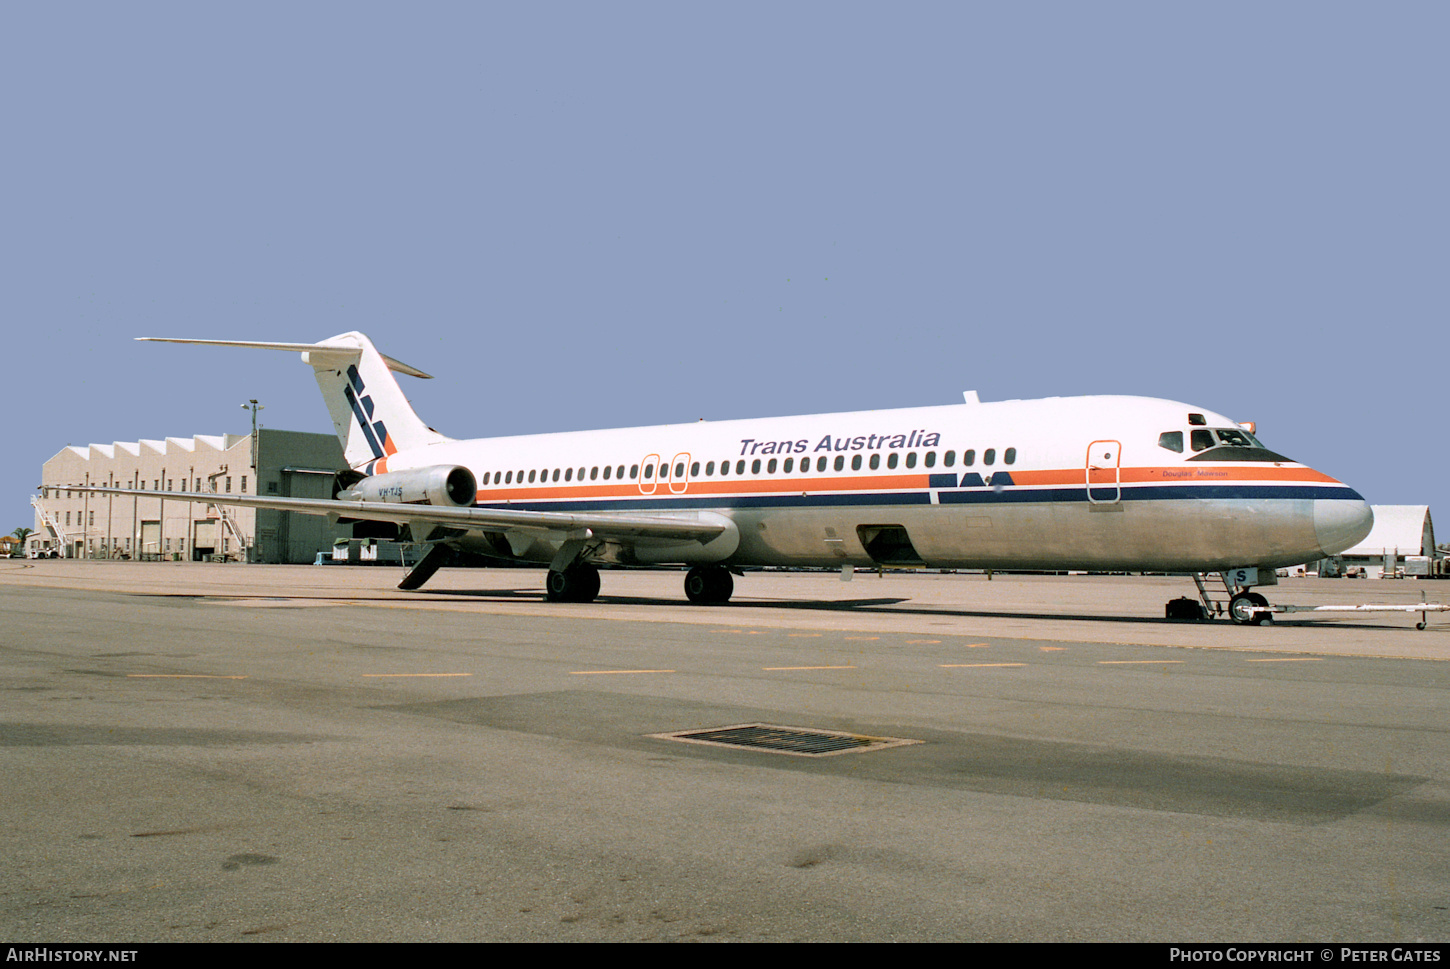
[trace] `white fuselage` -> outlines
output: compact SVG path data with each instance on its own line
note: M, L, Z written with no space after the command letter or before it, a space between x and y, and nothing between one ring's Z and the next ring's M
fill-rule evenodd
M477 507L729 520L734 526L714 542L605 542L592 553L596 561L764 566L917 566L955 568L1199 571L1298 564L1342 551L1367 534L1372 518L1363 497L1331 477L1258 447L1197 447L1212 430L1239 428L1225 416L1171 401L1129 397L1085 397L1014 401L438 442L397 452L361 467L366 475L443 465L465 466L478 478ZM500 556L547 562L559 544L558 537L504 530L468 538L464 544Z

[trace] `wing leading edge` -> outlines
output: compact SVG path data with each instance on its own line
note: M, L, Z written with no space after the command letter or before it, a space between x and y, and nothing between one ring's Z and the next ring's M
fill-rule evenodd
M498 532L513 529L527 529L573 533L588 529L596 538L647 539L706 542L727 531L728 524L717 521L631 515L596 515L489 508L455 508L422 504L234 495L203 492L175 492L97 487L74 488L71 490L155 499L238 506L406 524L430 524L482 532Z

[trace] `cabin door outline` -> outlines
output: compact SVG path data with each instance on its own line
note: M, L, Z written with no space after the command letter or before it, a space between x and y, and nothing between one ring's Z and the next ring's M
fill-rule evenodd
M1087 449L1085 463L1085 484L1087 498L1090 504L1115 504L1121 501L1121 442L1114 440L1099 440L1091 443Z

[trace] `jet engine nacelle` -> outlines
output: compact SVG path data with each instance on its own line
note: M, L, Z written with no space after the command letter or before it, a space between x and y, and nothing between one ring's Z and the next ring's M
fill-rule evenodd
M472 507L477 497L477 479L469 469L459 466L439 465L429 467L391 472L364 478L349 489L339 492L338 498L346 500L437 505L455 507Z

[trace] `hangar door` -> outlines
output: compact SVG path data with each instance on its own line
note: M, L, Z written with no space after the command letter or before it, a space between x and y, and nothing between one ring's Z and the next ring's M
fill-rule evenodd
M139 554L142 559L152 556L159 556L161 551L160 536L160 521L142 521L141 526Z
M218 519L203 519L194 521L194 534L192 550L192 560L201 561L207 556L215 554L218 544L217 534L218 526Z

